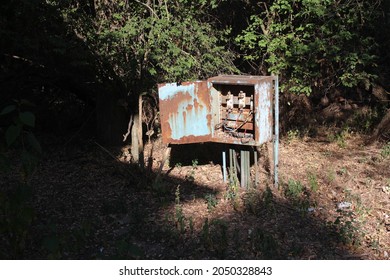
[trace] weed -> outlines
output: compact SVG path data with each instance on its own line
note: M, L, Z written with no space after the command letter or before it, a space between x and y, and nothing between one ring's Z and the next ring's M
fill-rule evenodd
M201 234L201 238L203 245L204 243L205 248L209 248L211 246L210 233L210 228L208 219L207 217L203 225Z
M199 164L198 159L194 159L193 161L192 159L192 166L195 170L198 166L198 162Z
M213 194L206 194L205 199L206 199L207 207L208 210L211 211L217 206L218 202L218 200L217 200L215 195Z
M287 132L287 141L289 144L295 140L299 138L300 134L299 130L297 129L292 129Z
M381 156L385 159L389 157L390 157L390 142L387 143L387 144L383 146L381 152Z
M318 182L317 175L315 173L309 172L308 173L308 177L310 188L313 192L316 192L318 189Z
M285 189L285 196L290 199L292 203L302 215L306 215L308 211L307 211L309 207L314 205L316 203L313 203L310 199L310 194L301 182L290 179L288 182L287 186ZM315 190L316 186L315 183L318 181L314 181L314 177L313 176L313 181L312 183Z
M383 114L381 108L375 107L377 108L368 109L368 111L364 110L365 111L357 110L355 111L351 118L347 121L356 131L364 133L369 133L373 127L375 123L379 123L378 122L381 118Z
M232 202L234 209L237 209L238 205L238 201L239 195L238 196L239 185L239 181L236 174L233 171L230 175L229 181L225 195L225 198L230 201Z
M328 141L330 142L334 142L341 148L346 148L346 140L347 136L349 133L349 128L345 128L347 129L344 129L340 132L339 133L329 134L327 137Z
M267 186L262 196L263 202L266 208L272 210L274 210L274 196L270 187L268 186Z
M358 220L357 221L356 216L352 211L348 211L338 210L339 215L336 219L333 224L335 227L339 234L340 239L344 244L349 245L360 245L362 235L360 231L360 224Z
M194 233L194 229L193 218L191 217L189 217L189 223L190 233L193 234Z
M180 185L178 185L176 190L175 193L175 221L177 229L181 232L179 233L184 233L185 231L185 221L186 219L183 213L183 209L181 204L180 201Z
M348 172L347 168L345 167L344 167L340 169L337 173L342 176L346 175Z
M190 171L189 171L185 177L187 181L194 182L195 180L195 171L198 167L198 161L199 160L195 159L193 160L192 161L192 167Z
M300 197L304 190L304 186L301 183L301 182L290 179L285 190L285 195L290 198L296 199L296 198Z
M330 169L329 169L327 173L327 178L326 176L328 183L329 184L330 184L334 182L336 178L336 172Z
M261 198L259 194L259 192L252 188L250 190L246 192L244 197L243 200L247 211L255 215L258 213L259 209L261 206Z

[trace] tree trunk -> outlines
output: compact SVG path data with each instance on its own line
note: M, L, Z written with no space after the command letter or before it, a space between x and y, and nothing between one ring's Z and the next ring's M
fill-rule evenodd
M369 140L369 142L373 142L373 141L381 139L381 138L387 141L389 141L390 139L390 110L389 108L387 112L385 115L382 120L378 125L374 131L372 136Z
M133 119L133 123L131 131L131 153L133 157L133 161L139 163L141 167L144 167L144 154L143 141L142 120L142 97L143 95L141 94L138 99L138 113L134 114Z

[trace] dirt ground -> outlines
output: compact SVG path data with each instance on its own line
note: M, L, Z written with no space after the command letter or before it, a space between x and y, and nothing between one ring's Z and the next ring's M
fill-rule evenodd
M177 146L172 148L170 156L165 164L161 164L166 148L159 139L145 146L145 168L132 164L128 146L117 148L104 147L92 140L83 140L63 146L63 139L48 137L43 140L44 154L32 182L33 192L32 204L35 212L33 223L27 234L21 258L30 259L228 259L390 259L390 148L379 143L365 145L362 137L350 134L340 138L330 137L304 138L291 135L282 139L280 145L280 186L276 189L272 183L272 159L267 158L271 151L263 148L257 169L259 173L259 183L245 190L234 183L223 183L220 157L223 146L207 144ZM256 171L252 165L252 175ZM12 181L12 176L4 179Z

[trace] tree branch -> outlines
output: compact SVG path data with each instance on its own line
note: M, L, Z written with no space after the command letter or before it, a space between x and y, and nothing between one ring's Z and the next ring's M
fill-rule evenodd
M128 123L128 129L126 134L123 134L123 141L124 143L127 139L127 138L131 132L131 129L133 121L133 114L132 116L131 114L130 119Z
M155 17L159 18L155 11L148 5L147 4L142 2L138 0L135 0L136 2L148 8Z

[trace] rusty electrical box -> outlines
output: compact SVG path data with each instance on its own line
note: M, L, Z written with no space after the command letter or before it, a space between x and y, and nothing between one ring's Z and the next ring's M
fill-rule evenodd
M258 146L273 139L273 101L275 89L275 76L255 76L223 75L210 78L206 81L186 82L179 84L175 83L159 84L159 100L163 142L167 144L181 144L203 142L214 142L243 145Z
M241 148L229 148L229 168L227 168L227 151L222 151L223 171L223 179L227 183L227 174L229 169L229 179L232 184L235 180L240 173L240 182L242 187L247 187L252 184L250 166L251 162L250 149L254 152L254 162L256 166L258 156L255 150L247 146L259 146L266 142L274 141L274 185L278 186L278 139L279 135L278 118L278 78L274 76L257 76L223 75L212 77L205 81L158 84L160 115L163 143L168 144L182 144L206 142L215 142L229 144L234 144ZM257 184L257 172L254 184Z

